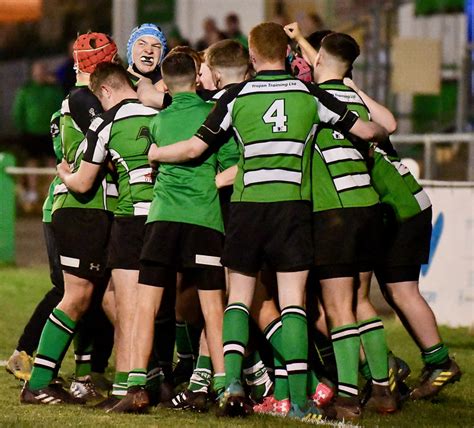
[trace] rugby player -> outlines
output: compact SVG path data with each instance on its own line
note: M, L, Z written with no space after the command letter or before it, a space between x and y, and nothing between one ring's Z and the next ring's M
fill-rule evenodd
M209 148L219 147L221 137L232 124L236 132L242 152L232 198L232 203L222 262L229 268L229 299L224 318L224 347L227 388L220 403L225 414L240 414L241 402L244 393L240 380L243 354L248 340L248 319L257 273L265 262L277 272L279 301L282 311L282 337L290 392L291 408L289 415L301 418L320 417L320 412L307 404L307 328L305 311L303 307L306 280L313 258L310 228L311 223L307 143L313 138L317 122L327 122L367 140L381 140L387 136L386 130L376 124L360 120L335 99L322 90L305 84L284 72L287 47L287 38L282 26L272 23L263 23L253 28L249 36L250 57L257 74L254 79L232 87L221 97L203 125L192 138L166 147L152 147L149 154L150 161L178 163L196 159Z
M72 340L78 322L88 308L95 288L103 286L108 282L106 268L106 253L110 230L116 187L104 174L96 182L93 190L85 195L79 195L69 192L63 183L56 185L54 193L52 224L64 278L65 292L60 302L50 315L43 330L38 348L30 381L25 384L20 396L20 402L32 404L81 403L84 401L75 398L64 390L61 385L50 383ZM90 75L98 63L111 61L115 59L117 52L116 44L106 35L101 33L88 33L77 37L73 49L77 78L77 85L63 102L60 123L63 153L66 161L76 169L83 155L84 149L83 139L92 118L102 110L99 102L87 87Z
M146 238L141 255L138 300L134 328L134 341L132 359L133 368L129 375L127 396L111 410L119 412L140 411L149 406L149 399L145 389L145 370L150 354L153 331L153 320L160 306L164 289L176 287L176 272L182 272L182 283L196 285L205 322L206 337L215 374L214 381L224 383L223 375L224 367L222 345L223 292L225 288L224 271L219 261L223 239L223 225L215 179L217 171L217 155L210 151L206 156L189 164L177 165L160 163L151 209L147 219ZM174 98L172 104L152 121L151 130L152 140L161 146L166 146L184 138L189 138L197 129L213 106L199 99L195 92L196 82L196 69L194 60L188 54L176 53L166 57L161 67L165 85Z
M151 202L153 190L153 174L146 157L151 142L149 124L158 111L144 106L140 103L124 69L120 65L109 63L98 64L91 76L90 88L100 101L105 112L93 121L86 135L86 148L80 165L76 172L70 173L68 164L63 162L58 169L60 177L69 190L79 193L86 193L92 188L98 175L110 158L118 175L118 199L112 227L107 265L111 270L116 306L116 319L115 323L116 335L116 363L115 388L112 399L101 407L105 409L113 407L119 399L121 390L125 396L125 388L119 388L123 378L127 377L130 370L131 336L137 296L139 255L143 244L144 226Z

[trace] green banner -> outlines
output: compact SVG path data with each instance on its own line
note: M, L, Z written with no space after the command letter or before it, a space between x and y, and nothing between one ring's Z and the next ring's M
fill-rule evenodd
M175 19L175 0L138 0L137 9L137 22L141 24L147 22L154 23L158 25L166 27L165 24L169 25L173 23Z
M415 11L416 15L428 15L432 14L453 13L462 13L464 10L464 0L416 0L415 5Z

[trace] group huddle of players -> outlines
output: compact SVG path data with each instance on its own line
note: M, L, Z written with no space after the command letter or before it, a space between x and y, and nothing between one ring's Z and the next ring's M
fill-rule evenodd
M440 338L433 313L417 289L421 264L428 262L432 211L428 196L400 160L388 137L397 128L393 114L356 87L349 77L360 48L348 34L325 31L303 38L297 24L262 23L250 30L248 51L237 41L224 39L200 54L185 46L167 52L165 35L155 24L144 24L134 29L127 45L128 70L121 65L114 42L102 33L80 34L73 47L78 82L53 118L53 138L59 161L58 175L52 185L51 233L64 277L64 294L45 322L31 374L21 393L20 402L41 404L78 403L98 396L90 377L91 349L75 341L77 372L69 393L53 379L96 290L115 329L115 377L111 395L95 406L109 412L140 412L159 402L166 407L204 411L215 403L219 415L244 416L254 412L290 417L309 422L322 419L357 420L365 409L389 414L399 409L403 398L429 399L462 374ZM383 323L368 298L373 271L386 297L421 351L424 368L418 383L410 390L403 382L411 370L388 350ZM187 360L188 386L176 395L164 390L166 361L173 359L175 319L179 364ZM182 351L182 327L191 346ZM359 392L359 371L368 383ZM163 323L172 318L172 334Z

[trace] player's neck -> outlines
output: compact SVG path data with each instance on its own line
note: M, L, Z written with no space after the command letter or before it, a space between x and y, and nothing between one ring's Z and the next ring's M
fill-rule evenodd
M319 84L323 83L330 80L343 80L344 76L340 73L330 69L328 70L320 70L318 73L318 77L316 83Z
M79 72L76 76L76 81L77 85L81 85L81 86L85 85L85 86L89 85L90 79L90 74L86 73Z
M254 64L255 71L259 72L264 71L270 71L285 70L285 65L284 61L280 61L274 62L265 61L257 64Z

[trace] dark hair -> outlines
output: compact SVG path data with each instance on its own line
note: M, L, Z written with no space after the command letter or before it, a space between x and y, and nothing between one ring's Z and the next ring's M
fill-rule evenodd
M333 31L329 30L319 30L321 31L316 31L312 33L307 37L307 41L309 42L312 47L318 51L321 47L322 40L328 35L333 33Z
M181 84L192 84L196 79L196 65L194 59L187 53L178 52L176 53L172 53L165 57L161 66L161 70L165 84L172 87L174 82Z
M221 67L225 68L234 67L244 67L249 66L249 56L248 52L241 43L235 40L228 39L226 40L219 41L213 44L207 49L205 54L209 67Z
M97 91L101 85L105 83L109 85L114 89L119 89L124 86L133 87L128 76L127 72L122 65L110 62L103 62L98 64L93 72L90 77L90 88L93 93Z
M322 40L321 47L331 55L336 57L347 65L346 77L351 77L353 63L360 54L360 49L358 44L354 38L347 34L343 33L333 33L328 35Z

